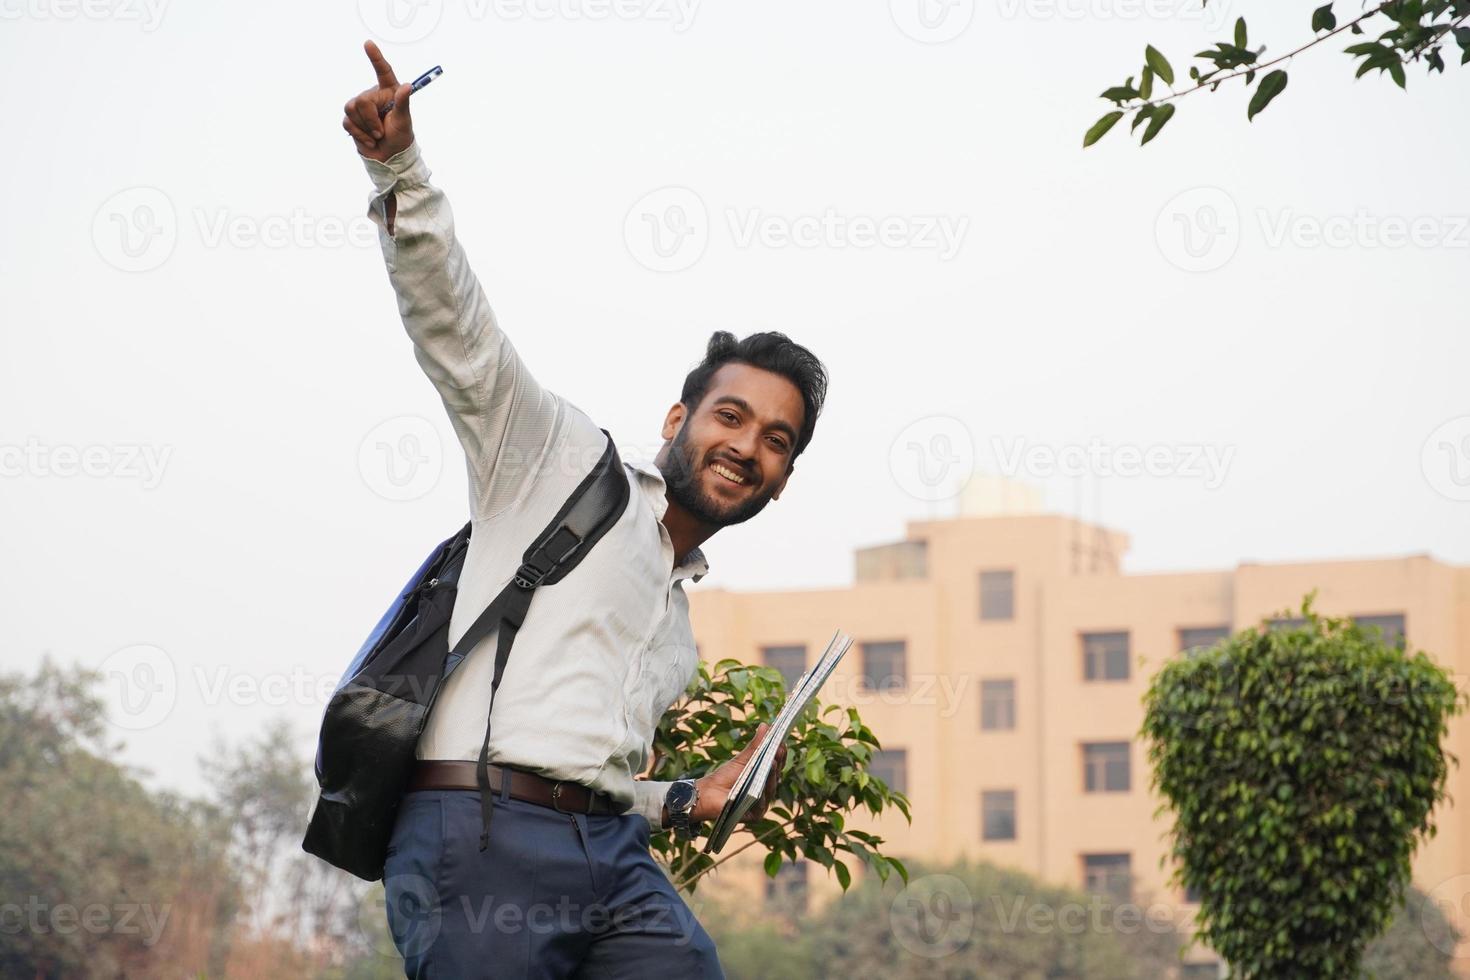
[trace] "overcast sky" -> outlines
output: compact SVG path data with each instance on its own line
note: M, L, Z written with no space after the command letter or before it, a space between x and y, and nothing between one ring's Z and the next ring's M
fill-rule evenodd
M329 688L389 597L432 544L465 520L464 466L435 393L414 362L365 210L371 183L339 122L343 101L373 82L361 43L376 36L404 81L438 63L445 73L413 103L418 139L501 322L534 372L612 432L627 453L653 454L661 419L712 330L782 329L825 359L833 380L825 414L781 501L705 545L713 571L697 588L829 587L851 582L851 549L900 537L906 520L952 513L952 492L972 470L1021 476L1043 487L1049 504L1130 533L1129 571L1232 567L1235 563L1423 553L1470 563L1470 338L1464 292L1470 257L1465 70L1430 79L1412 70L1407 94L1377 77L1355 82L1339 43L1296 59L1288 92L1251 125L1240 89L1190 96L1161 138L1141 151L1120 128L1086 153L1080 136L1106 108L1096 93L1135 72L1150 41L1178 68L1246 13L1256 42L1280 52L1306 38L1311 4L1181 0L862 1L452 0L221 4L126 0L0 0L0 76L6 90L5 231L0 240L1 589L9 627L0 668L29 670L44 653L110 670L131 758L175 785L194 786L194 758L214 731L236 739L283 713L311 736Z

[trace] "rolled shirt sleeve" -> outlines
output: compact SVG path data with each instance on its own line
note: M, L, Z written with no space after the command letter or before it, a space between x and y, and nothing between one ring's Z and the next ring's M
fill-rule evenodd
M663 807L671 782L661 782L642 780L635 780L633 784L634 790L634 809L645 817L652 832L657 833L663 829Z

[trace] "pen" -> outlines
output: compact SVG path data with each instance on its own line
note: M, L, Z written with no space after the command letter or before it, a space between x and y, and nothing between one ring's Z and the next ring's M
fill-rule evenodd
M411 86L412 93L416 93L427 85L435 78L442 74L442 67L436 65L416 79ZM378 114L380 119L386 116L396 103L396 100L391 100L379 109Z

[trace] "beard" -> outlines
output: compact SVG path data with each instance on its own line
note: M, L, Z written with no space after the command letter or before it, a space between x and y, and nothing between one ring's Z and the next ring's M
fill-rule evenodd
M754 493L745 501L727 502L706 490L700 478L703 467L695 464L694 459L697 450L687 442L688 426L686 422L676 435L664 460L657 464L665 480L670 498L698 521L716 529L745 522L760 512L770 500L776 488L776 484Z

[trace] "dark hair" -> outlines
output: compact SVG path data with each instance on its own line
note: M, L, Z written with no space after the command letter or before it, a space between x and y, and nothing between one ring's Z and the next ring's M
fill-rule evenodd
M720 367L730 363L742 363L781 375L791 381L800 391L804 408L804 416L791 457L792 464L810 441L827 393L828 378L825 366L811 351L779 332L765 332L752 334L739 341L729 331L716 331L710 338L703 361L688 374L684 382L680 400L691 412L699 406L708 391L712 377Z

